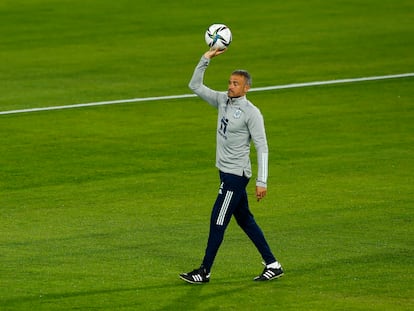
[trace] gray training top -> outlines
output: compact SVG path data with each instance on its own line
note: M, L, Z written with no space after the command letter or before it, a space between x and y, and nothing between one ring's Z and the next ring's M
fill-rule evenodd
M189 85L190 89L196 94L218 110L217 128L216 165L220 171L250 178L252 174L250 159L250 141L253 140L257 152L258 168L258 173L256 182L256 186L267 187L268 165L268 148L263 119L261 112L244 96L236 98L229 98L226 92L220 92L212 90L203 84L204 73L211 60L203 56L196 67Z

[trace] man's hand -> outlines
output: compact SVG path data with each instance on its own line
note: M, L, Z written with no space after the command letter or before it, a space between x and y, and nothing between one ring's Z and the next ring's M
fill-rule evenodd
M209 51L205 52L204 56L209 59L210 59L223 53L228 49L218 50L220 49L210 49Z
M266 196L267 192L267 188L258 186L256 186L256 197L258 202L263 198Z

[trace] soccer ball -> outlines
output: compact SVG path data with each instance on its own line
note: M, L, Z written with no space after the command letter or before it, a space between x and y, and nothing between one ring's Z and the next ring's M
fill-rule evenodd
M205 40L207 44L210 48L222 50L228 47L230 44L232 40L232 34L230 28L223 24L213 24L211 25L210 25L205 33Z

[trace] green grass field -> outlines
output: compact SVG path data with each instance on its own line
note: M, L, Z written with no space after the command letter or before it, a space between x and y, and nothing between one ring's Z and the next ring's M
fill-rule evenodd
M210 284L195 287L179 280L178 274L199 266L207 239L209 214L219 186L217 172L214 167L216 111L197 98L191 98L6 115L0 115L0 310L410 310L414 308L413 252L414 162L414 78L407 78L249 93L249 99L260 108L265 118L270 150L269 194L260 204L253 199L254 182L250 183L251 208L286 272L280 280L258 284L251 279L262 270L260 256L233 220L214 265ZM187 84L198 59L206 49L203 37L207 25L222 21L232 28L234 41L227 52L213 61L206 75L207 85L224 90L231 70L243 67L252 73L254 87L414 72L414 3L409 0L324 1L320 0L274 2L266 0L211 3L192 1L159 1L155 3L140 1L53 0L0 1L0 111L142 97L188 94Z

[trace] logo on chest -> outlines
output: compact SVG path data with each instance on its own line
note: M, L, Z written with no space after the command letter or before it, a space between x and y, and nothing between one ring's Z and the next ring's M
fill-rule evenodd
M218 132L224 139L227 139L228 132L229 130L229 126L231 126L231 129L235 130L239 128L240 124L240 121L236 122L230 120L227 116L223 116L220 121ZM233 113L232 118L236 120L240 119L242 115L242 110L238 109Z
M235 119L239 119L241 117L242 111L239 109L238 109L234 112L233 116Z

